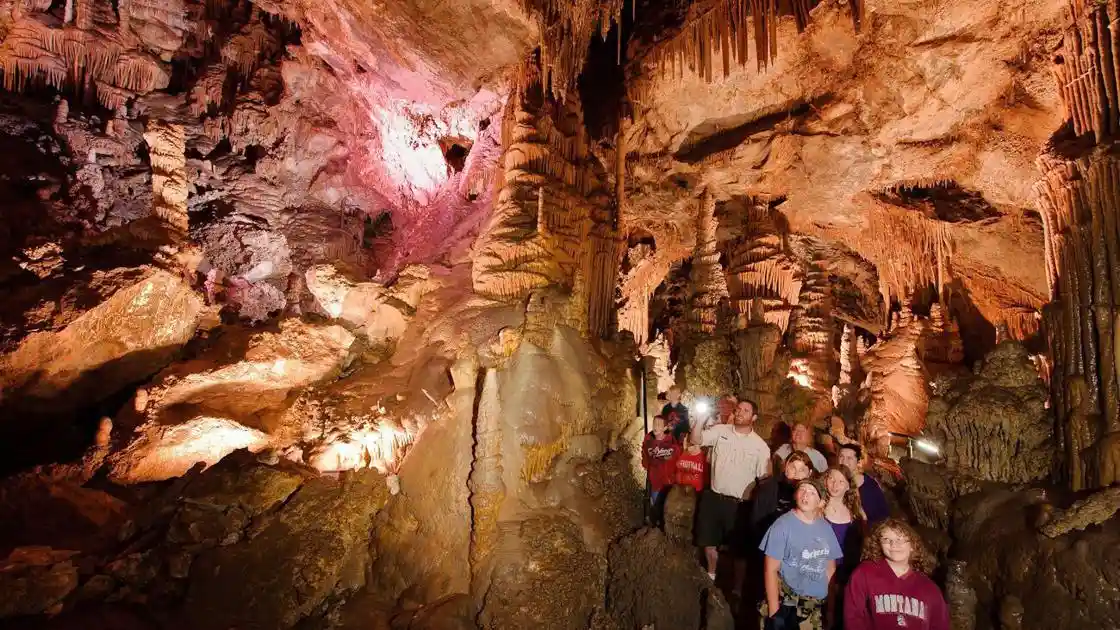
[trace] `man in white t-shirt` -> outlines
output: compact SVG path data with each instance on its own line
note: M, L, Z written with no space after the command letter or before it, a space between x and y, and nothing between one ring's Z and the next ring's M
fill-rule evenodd
M776 449L775 454L780 459L779 466L791 454L794 449L804 452L810 458L817 473L823 473L828 467L827 460L821 452L811 446L812 438L812 432L808 425L801 423L797 423L792 430L791 442L783 445Z
M745 555L750 548L748 499L758 479L766 476L770 470L770 451L765 441L754 432L753 428L756 418L756 406L752 401L744 400L738 403L732 423L711 425L711 417L693 424L691 434L693 442L710 448L711 483L700 498L697 522L697 544L704 548L709 576L714 580L718 561L718 549L721 544L729 543L736 558L734 593L740 589L745 571Z

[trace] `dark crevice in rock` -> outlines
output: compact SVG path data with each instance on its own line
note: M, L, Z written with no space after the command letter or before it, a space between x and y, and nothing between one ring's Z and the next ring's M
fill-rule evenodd
M968 190L951 181L947 181L928 185L901 185L885 189L872 194L876 199L889 204L917 210L928 218L952 223L981 222L999 218L1002 214L987 201L980 193Z
M831 96L825 95L808 101L797 99L750 113L720 119L708 120L693 128L673 157L678 161L689 163L695 163L713 154L729 150L745 142L753 135L773 130L780 124L795 118L803 117L831 100Z

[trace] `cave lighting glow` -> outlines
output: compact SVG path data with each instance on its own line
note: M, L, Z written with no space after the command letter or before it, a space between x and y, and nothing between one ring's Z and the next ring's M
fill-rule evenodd
M420 203L427 203L429 194L436 190L446 181L448 176L444 157L437 143L424 141L422 131L413 118L400 111L392 109L378 110L377 126L380 134L382 156L390 177L397 186L410 189Z
M940 455L941 452L939 447L934 443L926 439L918 438L913 441L915 447L931 455Z
M438 139L451 135L477 140L478 114L469 107L456 107L433 113L425 104L396 100L373 109L373 122L379 133L381 158L392 182L398 189L409 192L416 203L422 206L431 202L440 188L449 178L449 170Z
M347 438L333 442L313 458L312 465L322 472L337 472L367 468L373 468L384 474L396 474L408 445L412 443L415 437L412 433L392 423L381 423L374 427L358 429L350 431Z
M809 373L808 360L803 358L795 358L790 360L790 367L786 377L791 379L800 386L804 388L811 388L811 379Z

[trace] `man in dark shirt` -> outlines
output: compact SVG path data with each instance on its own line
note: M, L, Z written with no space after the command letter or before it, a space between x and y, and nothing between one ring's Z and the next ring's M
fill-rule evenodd
M678 387L672 386L666 394L667 404L663 407L660 415L664 417L667 423L670 423L673 435L678 441L682 440L683 436L690 432L689 413L688 407L681 403L681 392ZM672 423L673 414L675 414L676 423Z

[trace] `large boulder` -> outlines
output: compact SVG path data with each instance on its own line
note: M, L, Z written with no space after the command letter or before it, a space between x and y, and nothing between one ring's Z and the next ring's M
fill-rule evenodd
M504 536L495 553L500 559L491 578L491 585L480 620L482 627L491 630L526 630L546 627L558 630L582 630L586 628L596 609L602 604L605 588L606 558L588 549L578 525L563 516L538 516L510 525L517 528Z
M260 449L290 445L302 435L302 424L284 414L302 389L337 376L349 360L354 336L338 325L312 325L292 318L282 321L277 329L258 332L234 331L226 334L199 358L174 365L162 372L151 386L138 391L131 404L118 419L118 427L134 428L123 447L110 457L110 478L119 483L159 480L181 475L197 462L214 463L237 448Z
M1017 630L1050 630L1056 628L1120 628L1120 519L1114 515L1115 497L1101 497L1113 508L1097 511L1098 518L1089 519L1083 503L1068 510L1056 510L1050 501L1059 502L1049 491L1041 489L1016 490L1006 486L995 486L964 496L955 503L953 513L953 558L967 562L967 580L975 595L978 619L987 619L994 611L1021 624ZM1081 521L1079 527L1095 521L1096 525L1082 530L1062 524L1064 520Z
M6 560L0 561L0 618L41 613L55 613L62 609L62 600L78 586L78 569L70 559L76 552L55 550L48 547L22 547L12 551Z
M59 296L59 304L45 298L39 309L69 311L55 314L42 324L49 326L54 319L66 324L30 334L8 353L0 357L0 401L8 417L14 418L16 411L39 413L59 413L75 410L103 399L163 368L194 335L204 308L202 300L182 278L160 270L142 269L103 277L105 297L98 293L89 297L100 300L91 309L77 297ZM97 277L84 281L97 282Z
M24 474L0 481L0 555L7 553L15 546L50 545L70 549L93 551L103 548L113 540L114 528L125 518L126 506L121 500L103 491L82 487L72 481L51 479L37 474Z
M416 311L417 304L427 288L428 270L420 266L406 267L391 288L376 282L362 282L351 280L332 265L316 265L305 273L306 287L314 298L316 310L338 321L354 332L365 336L372 346L384 346L392 343L401 337Z
M341 481L319 476L305 481L276 514L254 525L245 542L212 548L196 557L190 568L189 582L181 618L183 628L233 628L279 630L290 628L317 609L328 597L356 589L364 584L369 560L368 544L374 516L383 508L389 496L382 476L372 471L347 474ZM268 485L286 494L287 485L282 483Z

